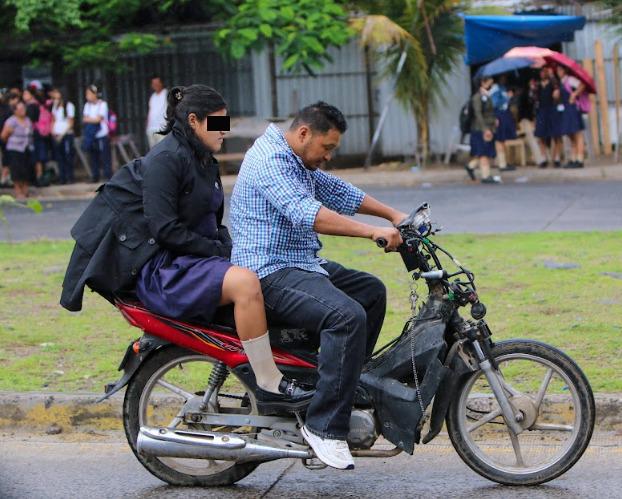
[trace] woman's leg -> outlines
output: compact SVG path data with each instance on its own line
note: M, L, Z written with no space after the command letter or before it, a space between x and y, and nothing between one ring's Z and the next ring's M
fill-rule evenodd
M100 165L101 159L99 151L97 145L93 144L89 152L91 161L91 180L94 182L98 182L100 177Z
M578 160L577 155L577 134L569 134L568 137L570 141L571 147L570 161L574 163Z
M563 147L563 142L562 137L557 137L553 138L553 159L556 166L560 163L561 159L560 160Z
M17 200L23 199L21 184L21 181L13 181L13 184L15 199L19 199Z
M490 165L489 158L485 156L481 156L479 159L479 162L481 174L481 178L484 179L490 177Z
M264 390L275 393L280 393L278 388L283 376L275 364L270 346L262 290L258 277L255 273L247 269L233 266L226 272L223 283L220 305L233 304L236 329L255 375L258 386Z
M245 268L233 266L226 273L224 278L220 305L234 303L234 313L237 333L241 340L253 339L263 335L267 332L267 325L263 297L259 279L255 273Z
M580 166L584 166L583 165L585 150L585 143L583 130L579 130L575 135L576 147L576 160Z
M74 140L74 135L66 135L63 139L63 146L64 158L66 173L67 183L74 183L74 157L75 153Z
M495 146L497 157L497 166L501 169L505 169L507 166L507 164L505 142L500 141L496 141Z
M54 159L56 160L58 168L59 176L59 182L64 185L67 181L65 158L63 152L63 140L59 143L54 138L53 147Z

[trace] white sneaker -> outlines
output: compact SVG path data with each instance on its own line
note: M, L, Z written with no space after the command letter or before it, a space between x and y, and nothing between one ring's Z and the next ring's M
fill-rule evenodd
M354 469L354 463L347 442L342 440L328 439L321 438L313 433L303 426L301 430L303 437L311 447L319 459L326 465L339 469Z

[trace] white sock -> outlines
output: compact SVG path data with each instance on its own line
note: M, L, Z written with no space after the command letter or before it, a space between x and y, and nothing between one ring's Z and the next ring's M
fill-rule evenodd
M278 388L280 382L283 376L275 364L270 345L267 331L265 335L249 340L244 340L241 342L255 375L257 385L264 390L275 393L279 393Z

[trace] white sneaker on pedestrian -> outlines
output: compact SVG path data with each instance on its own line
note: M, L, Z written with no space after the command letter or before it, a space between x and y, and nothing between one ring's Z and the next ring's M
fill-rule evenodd
M303 426L301 430L303 436L306 441L311 447L319 460L325 464L334 468L341 469L354 469L354 464L353 459L346 441L333 439L326 439L316 435Z

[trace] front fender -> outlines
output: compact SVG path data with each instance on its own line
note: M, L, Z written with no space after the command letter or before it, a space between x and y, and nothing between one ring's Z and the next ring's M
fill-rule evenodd
M161 339L157 337L145 334L138 340L131 342L128 346L118 369L119 371L123 370L124 374L118 381L106 384L105 389L105 395L100 398L95 402L99 403L107 399L122 388L127 384L144 361L156 350L169 343L168 341ZM138 343L137 353L133 346Z

